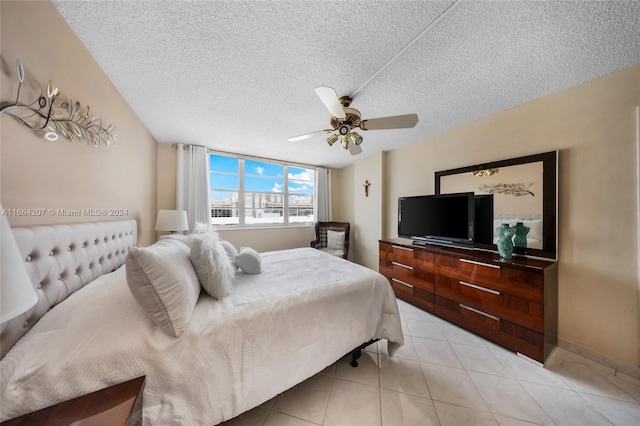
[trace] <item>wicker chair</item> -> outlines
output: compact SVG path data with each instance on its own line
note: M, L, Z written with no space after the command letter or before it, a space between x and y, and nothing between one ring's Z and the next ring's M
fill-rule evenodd
M347 259L349 247L350 226L349 222L333 222L317 222L315 225L315 233L316 239L310 242L310 247L318 249L327 252L327 253ZM341 247L328 247L328 242L327 231L329 230L339 232L344 232L344 242Z

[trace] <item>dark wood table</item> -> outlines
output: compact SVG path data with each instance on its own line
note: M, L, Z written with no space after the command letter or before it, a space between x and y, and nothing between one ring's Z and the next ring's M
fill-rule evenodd
M36 411L1 423L1 426L28 425L46 425L50 426L75 425L89 426L116 425L134 425L141 424L142 418L142 410L143 392L145 381L145 375L132 380L125 382Z

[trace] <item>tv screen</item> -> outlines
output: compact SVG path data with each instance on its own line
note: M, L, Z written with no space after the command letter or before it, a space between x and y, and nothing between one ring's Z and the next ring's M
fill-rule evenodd
M472 192L464 193L447 194L424 196L400 197L398 203L398 236L413 239L417 242L446 245L467 246L472 245L474 240L475 199Z

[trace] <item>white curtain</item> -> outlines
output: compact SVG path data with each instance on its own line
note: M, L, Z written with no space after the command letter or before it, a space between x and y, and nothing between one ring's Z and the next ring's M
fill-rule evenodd
M317 185L316 202L317 220L321 222L324 221L331 221L331 213L332 209L331 202L331 170L319 167L317 169Z
M199 222L211 224L210 199L210 188L209 155L206 147L178 144L177 167L176 204L178 210L186 210L187 214L190 231L193 231L195 223Z

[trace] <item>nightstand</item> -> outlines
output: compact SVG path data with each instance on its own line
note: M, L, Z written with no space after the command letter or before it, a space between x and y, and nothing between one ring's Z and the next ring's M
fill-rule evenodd
M45 425L50 426L75 425L138 425L142 423L142 405L145 376L125 382L39 410L1 423L1 426L28 425Z

